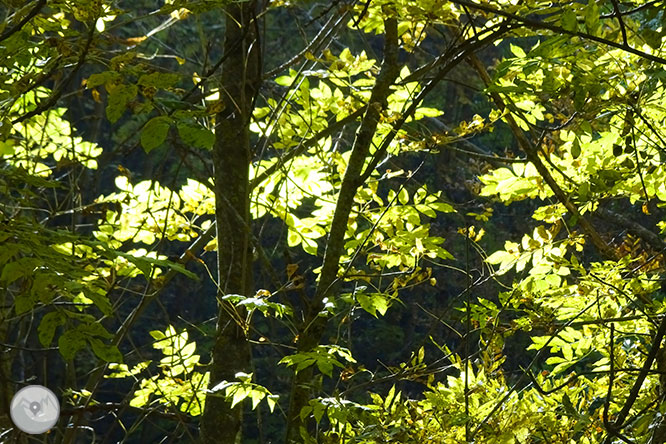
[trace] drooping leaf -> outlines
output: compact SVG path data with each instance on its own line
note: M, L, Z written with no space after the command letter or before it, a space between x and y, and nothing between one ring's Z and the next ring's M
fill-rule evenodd
M123 363L123 355L115 345L106 344L99 339L94 337L88 338L88 339L93 351L97 357L101 359L105 362L110 362Z
M78 329L72 329L64 332L58 339L58 345L59 351L65 360L69 360L73 359L76 353L86 347L86 337Z
M45 347L50 346L56 331L57 327L62 325L66 322L64 316L60 313L56 311L48 313L44 316L40 322L38 329L38 335L40 343Z
M177 126L178 134L185 144L198 148L205 149L212 149L215 139L214 133L210 130L194 122L178 121Z
M141 145L147 153L160 146L165 140L172 121L168 116L158 116L149 120L143 128L141 132Z
M562 28L568 31L572 32L577 31L578 26L576 13L570 8L566 8L563 12L561 16L561 24Z
M106 116L110 122L114 123L120 119L126 108L128 103L136 97L138 90L137 86L133 84L122 84L114 87L109 93L108 102L106 109Z

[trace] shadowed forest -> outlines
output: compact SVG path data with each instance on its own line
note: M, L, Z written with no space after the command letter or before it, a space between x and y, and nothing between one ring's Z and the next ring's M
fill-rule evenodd
M82 0L0 0L0 48L0 443L405 444L666 444L666 238L666 6L662 0ZM24 386L48 386L60 401L60 420L47 434L23 433L11 420L12 396Z

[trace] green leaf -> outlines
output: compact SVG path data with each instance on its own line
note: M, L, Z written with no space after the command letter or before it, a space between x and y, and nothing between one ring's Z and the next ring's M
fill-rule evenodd
M232 388L233 392L232 400L231 404L231 408L235 407L235 406L241 402L249 395L249 391L244 387L242 385L238 384L235 388L236 389ZM229 389L227 389L227 394L228 396Z
M650 47L656 50L661 47L662 37L660 33L652 29L646 28L640 32L641 36Z
M58 343L58 347L61 354L65 360L70 360L74 358L75 354L86 346L86 340L84 335L77 329L65 331L59 338Z
M151 87L165 89L169 88L173 86L177 83L180 78L179 74L171 73L166 73L157 72L143 75L139 78L138 83L141 86Z
M5 141L0 141L0 156L8 155L12 155L14 152L14 141L10 139L9 139Z
M132 85L119 85L110 90L106 112L106 116L111 123L115 123L121 117L125 110L128 103L137 96L138 89L136 85L130 84Z
M573 143L572 145L571 152L572 157L575 159L579 157L581 153L581 149L580 142L578 138L576 138Z
M156 259L148 257L141 257L118 251L113 251L114 255L124 258L134 264L145 276L150 276L151 269L150 266L153 265L170 268L194 280L199 280L198 276L185 268L183 265L164 259Z
M195 147L209 150L212 149L215 139L214 133L210 130L202 126L195 123L180 121L177 125L178 134L185 144Z
M564 408L564 409L568 416L576 418L580 417L580 413L578 411L574 406L567 393L564 393L563 397L562 398L562 404Z
M130 406L135 407L141 407L147 404L149 401L151 394L153 394L155 390L150 387L134 391L134 398L129 402Z
M270 394L272 395L268 395L266 399L270 412L273 413L274 409L278 399L279 399L279 395L274 395Z
M144 258L134 256L127 254L129 255L123 256L138 268L144 276L149 277L151 274L151 265L149 261Z
M28 272L20 260L15 262L11 262L3 267L2 272L0 276L0 281L4 281L8 285L23 276Z
M122 363L123 357L117 346L113 345L106 344L97 338L92 337L87 339L92 347L94 354L105 362Z
M150 331L149 333L155 340L160 341L166 338L166 335L162 332L158 330L152 330L154 331Z
M526 56L526 54L522 48L516 45L512 44L510 44L510 49L511 51L516 57L521 58L525 58Z
M386 312L389 306L389 301L384 295L376 293L370 294L358 293L356 296L357 300L363 309L372 315L372 316L377 317L377 312L383 316Z
M160 146L165 141L172 119L166 116L158 116L149 120L143 128L141 132L141 145L147 153Z
M318 401L320 400L311 400L310 404L312 405L313 411L313 415L317 423L320 423L326 410L326 405L321 402Z
M599 20L599 8L594 0L591 0L588 4L585 10L585 25L589 33L595 34L600 25Z
M106 295L106 293L102 294L98 294L93 292L87 292L86 295L101 312L105 315L111 315L113 311L111 303Z
M508 260L512 260L515 258L511 254L505 251L501 250L500 250L493 253L489 256L486 259L486 263L487 262L494 265L499 264Z
M573 32L577 31L578 26L576 13L571 9L567 8L562 14L560 21L561 27L566 30Z
M398 198L399 202L403 205L405 205L408 203L409 199L409 195L406 189L404 188L402 188L398 194Z
M37 296L32 293L22 292L16 298L14 302L14 310L17 315L25 313L32 310L37 302L38 299Z
M286 75L285 76L281 76L276 78L275 83L282 86L288 87L294 82L295 78L294 76Z
M60 312L48 312L42 319L39 325L38 330L38 335L40 343L45 347L50 346L54 336L57 327L62 325L65 323L65 319Z
M96 87L102 85L111 84L120 82L121 78L120 72L112 71L105 71L105 72L93 74L87 79L86 86L88 89Z
M442 202L435 202L428 204L431 208L437 211L445 213L451 213L456 212L454 208L449 204Z
M332 377L332 373L334 365L333 364L334 359L318 359L316 360L317 368L318 368L320 372L329 377Z
M250 395L252 402L252 410L255 410L258 405L262 399L266 396L266 392L265 392L261 390L260 390L255 389L251 390Z
M110 339L114 336L99 322L91 322L89 323L82 324L77 327L79 331L87 337L100 337Z

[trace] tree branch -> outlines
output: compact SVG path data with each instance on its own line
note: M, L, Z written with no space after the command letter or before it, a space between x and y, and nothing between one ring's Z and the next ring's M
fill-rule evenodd
M626 229L631 233L638 236L646 242L653 248L658 251L662 251L666 249L666 243L660 236L638 223L622 215L607 209L599 207L594 214L600 218Z
M385 33L384 56L380 72L373 87L370 99L355 139L341 186L329 234L318 284L315 293L306 310L303 326L298 342L298 350L302 352L310 350L320 343L326 324L326 318L319 315L323 307L323 302L332 292L339 268L339 261L344 249L344 241L350 214L358 188L362 184L361 173L382 113L386 106L391 86L399 74L397 20L393 18L385 19ZM311 366L296 373L293 378L287 422L287 443L302 442L301 429L307 425L300 415L301 409L308 404L310 393L310 387L313 371Z
M613 425L613 429L620 431L624 426L624 422L638 396L644 381L648 374L660 348L666 331L666 318L662 318L659 327L652 341L650 349L642 367L621 410L617 415L616 419ZM611 440L610 434L605 440L605 444L610 444Z
M546 29L561 34L566 35L575 36L599 43L618 49L624 50L647 60L662 64L666 64L666 59L639 50L624 44L617 43L591 34L579 31L570 31L559 26L529 18L523 17L482 4L475 3L465 0L451 0L452 3L478 10L495 14L513 20L531 28L542 29Z
M551 189L556 198L560 201L571 214L578 219L578 222L602 255L610 259L616 259L615 251L609 247L589 221L580 212L576 206L571 202L566 194L552 176L541 160L537 152L520 128L511 114L507 114L505 118L520 147L526 154L527 158L535 167L544 180ZM490 86L492 82L486 70L477 57L473 56L471 59L472 65L479 74L486 86ZM497 92L491 92L490 94L497 107L502 111L507 107L504 100Z
M85 45L78 59L77 63L64 81L59 85L58 89L51 94L48 98L42 101L31 111L13 120L11 124L16 124L26 120L47 110L54 106L66 88L84 63L92 42L95 30L94 26L91 25Z
M424 87L401 116L394 124L389 134L387 134L379 147L374 154L372 159L361 176L360 180L365 181L377 167L379 163L383 158L387 151L390 144L409 117L410 118L426 97L443 78L455 67L469 56L484 46L497 39L510 28L504 24L500 24L498 29L481 39L474 37L449 50L435 61L434 66L444 63L444 65L437 73L431 81Z
M0 43L13 35L13 34L17 32L29 21L37 15L40 11L46 4L48 0L39 0L26 16L22 19L16 24L8 29L0 35Z

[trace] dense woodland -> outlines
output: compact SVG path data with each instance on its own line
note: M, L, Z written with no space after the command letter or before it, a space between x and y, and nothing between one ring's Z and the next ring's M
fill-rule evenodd
M660 444L666 442L666 257L666 4L659 0L1 0L0 35L0 443L330 443ZM60 398L61 414L57 426L45 435L26 435L11 423L8 406L15 391L31 383L47 386Z

